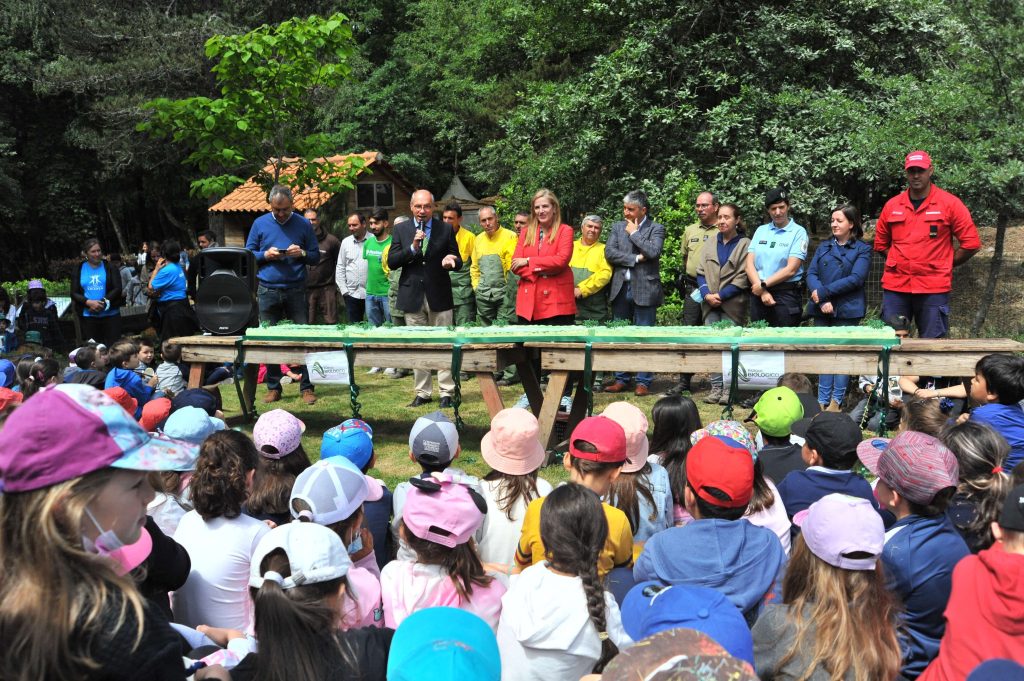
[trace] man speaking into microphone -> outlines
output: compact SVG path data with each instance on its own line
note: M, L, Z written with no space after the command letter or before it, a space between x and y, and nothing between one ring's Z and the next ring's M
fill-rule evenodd
M463 264L452 227L433 216L434 197L431 192L420 188L411 195L410 206L413 219L395 226L387 259L389 269L400 269L399 287L397 305L404 312L407 326L450 326L453 321L453 298L449 271L459 271ZM415 395L408 407L417 407L432 401L431 371L424 369L414 369ZM441 408L451 408L454 383L450 370L438 370L438 382Z

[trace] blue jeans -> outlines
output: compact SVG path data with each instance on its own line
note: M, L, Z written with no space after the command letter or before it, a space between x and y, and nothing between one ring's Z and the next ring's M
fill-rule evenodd
M375 327L379 327L385 322L392 322L389 307L388 295L375 295L367 294L365 303L366 319Z
M633 300L630 282L625 282L612 303L612 311L613 319L619 320L623 319L632 321L635 326L656 326L656 306L646 306L636 305ZM653 373L649 372L636 373L636 383L649 388L653 380ZM616 372L615 376L616 380L625 383L629 383L632 377L632 373L624 372Z
M841 406L851 377L846 374L834 374L832 375L819 375L818 398L819 404L827 407L832 399ZM841 318L812 316L814 327L849 326L858 326L862 318Z
M883 289L881 310L882 318L887 323L899 314L914 321L920 338L945 338L949 333L949 293L923 294L902 293Z
M305 286L301 285L289 288L270 288L260 284L257 291L260 320L274 325L285 319L297 324L308 324L308 309ZM268 390L281 390L281 371L278 363L268 363L265 378L265 382ZM301 378L300 391L312 390L313 386L309 379L307 367L303 365L300 370Z

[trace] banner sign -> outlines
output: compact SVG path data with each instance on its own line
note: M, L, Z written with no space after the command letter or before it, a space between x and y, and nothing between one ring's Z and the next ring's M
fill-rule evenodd
M350 384L349 368L347 354L343 351L330 351L326 352L307 353L304 357L310 379L313 384L344 385Z
M778 379L785 371L785 353L781 351L741 352L739 353L738 370L738 385L740 389L760 391L776 387ZM732 375L732 357L730 352L722 352L723 382L727 388L731 383Z

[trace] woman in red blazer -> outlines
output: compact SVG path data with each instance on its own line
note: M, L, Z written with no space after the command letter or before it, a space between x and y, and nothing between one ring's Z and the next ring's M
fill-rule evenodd
M569 266L573 249L573 231L570 226L561 223L560 204L555 194L547 189L540 189L533 197L529 222L520 234L510 267L520 278L517 292L516 311L521 323L556 325L572 325L576 314L573 276Z

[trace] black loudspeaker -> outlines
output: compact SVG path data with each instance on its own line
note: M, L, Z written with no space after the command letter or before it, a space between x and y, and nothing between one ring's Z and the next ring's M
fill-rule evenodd
M202 329L216 335L234 335L258 323L257 286L257 266L254 254L246 248L224 247L213 247L200 251L197 255L198 280L195 304L195 312Z

